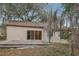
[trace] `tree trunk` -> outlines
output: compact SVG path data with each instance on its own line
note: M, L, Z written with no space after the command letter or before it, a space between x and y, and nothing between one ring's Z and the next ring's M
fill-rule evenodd
M72 42L71 45L71 56L74 56L74 47Z
M72 31L71 42L70 41L71 46L70 44L71 51L71 56L74 56L74 28Z

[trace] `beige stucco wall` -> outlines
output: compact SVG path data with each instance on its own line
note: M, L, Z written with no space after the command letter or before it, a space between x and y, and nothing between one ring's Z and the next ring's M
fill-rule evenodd
M37 44L48 43L48 41L47 32L42 28L34 28L22 27L8 26L6 28L7 36L7 40L8 42L12 42L13 41L15 43L21 43L24 44L22 43L27 44ZM27 30L31 30L42 31L42 40L27 40Z
M49 44L49 38L46 30L42 28L34 28L22 27L8 26L6 28L7 35L7 39L5 43L6 43L10 44L8 43L13 44L46 44L44 43ZM42 40L27 40L27 30L31 30L42 31ZM59 37L60 33L58 30L56 33L55 31L55 33L51 38L51 42L54 43L68 43L68 41L63 39L60 39L60 35Z
M51 38L51 42L56 43L68 43L68 41L63 39L60 39L60 32L58 31L54 33L54 34Z

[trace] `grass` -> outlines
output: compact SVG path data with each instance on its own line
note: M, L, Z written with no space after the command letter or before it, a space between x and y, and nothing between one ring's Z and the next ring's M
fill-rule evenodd
M51 56L62 56L60 55L64 56L65 54L65 56L69 55L69 49L68 48L69 46L65 44L53 44L49 46L48 46L44 48L43 47L43 52L41 53L42 55Z
M69 45L65 44L51 44L53 45L49 45L37 48L33 48L19 49L5 49L7 48L3 49L0 49L0 55L3 56L69 56L70 55L69 52ZM74 50L78 52L77 53L76 55L79 55L79 50Z

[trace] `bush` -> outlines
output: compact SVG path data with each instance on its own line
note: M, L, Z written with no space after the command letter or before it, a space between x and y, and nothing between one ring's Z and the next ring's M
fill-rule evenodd
M6 36L2 35L4 36L0 36L0 40L5 40L6 38Z
M63 39L69 39L71 36L71 32L66 32L62 31L61 33L60 31L60 38Z

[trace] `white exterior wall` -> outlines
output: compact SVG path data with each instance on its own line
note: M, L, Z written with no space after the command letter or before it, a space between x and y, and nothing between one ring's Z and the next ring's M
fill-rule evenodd
M10 44L10 41L12 44L12 42L17 44L37 44L48 43L49 39L48 41L47 33L44 29L40 28L35 28L23 27L19 27L11 26L7 26L6 28L7 36L7 40ZM27 40L27 30L31 30L42 31L42 40ZM20 43L18 43L18 42L19 42Z
M63 39L60 39L60 32L59 31L55 32L55 33L51 38L51 42L56 43L68 43L68 41Z

